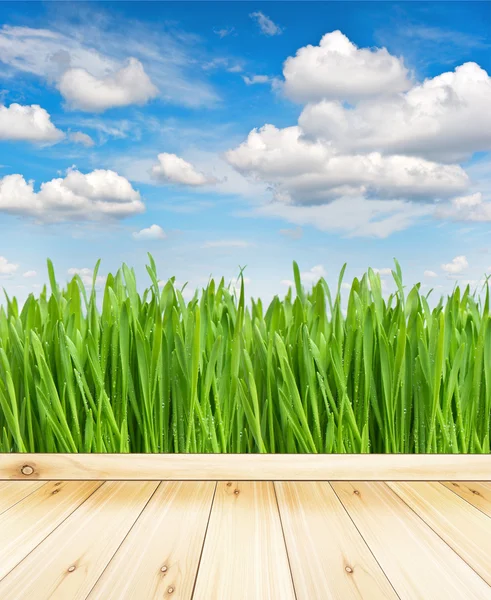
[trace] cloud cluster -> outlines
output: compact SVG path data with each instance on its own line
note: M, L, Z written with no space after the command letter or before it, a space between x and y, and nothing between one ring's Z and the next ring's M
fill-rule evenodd
M296 125L279 129L270 123L252 130L245 141L225 154L226 160L243 175L254 181L268 185L272 192L272 203L254 208L256 214L283 218L297 225L311 224L325 231L343 231L351 235L367 235L383 237L407 227L420 218L430 217L477 221L491 220L491 204L479 193L472 194L472 182L460 163L477 152L491 149L491 77L475 63L469 63L420 83L414 82L402 59L391 55L385 48L371 49L358 47L338 30L323 36L319 46L306 46L285 61L283 91L291 99L305 104Z
M39 221L56 222L79 220L84 221L91 221L105 219L121 219L144 211L144 206L138 191L134 190L129 181L112 170L98 169L86 174L70 168L64 178L56 178L41 184L39 191L34 191L34 181L26 181L21 174L8 175L0 179L0 212L21 216L32 217Z
M150 175L154 179L166 183L194 186L202 186L208 184L212 184L216 182L215 178L207 176L199 171L190 163L172 153L160 153L157 158L159 162L151 167Z
M38 105L24 106L13 102L9 107L0 104L0 139L5 140L20 140L46 144L55 143L64 138L65 134L55 127L48 112Z

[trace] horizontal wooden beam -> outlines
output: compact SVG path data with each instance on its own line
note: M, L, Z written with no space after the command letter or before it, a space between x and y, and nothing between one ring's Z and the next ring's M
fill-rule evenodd
M491 481L491 455L456 455L352 454L296 455L284 454L55 454L0 454L0 480L193 480L330 481L355 480L374 481L378 480L407 481L423 480L428 481L446 480L461 481Z

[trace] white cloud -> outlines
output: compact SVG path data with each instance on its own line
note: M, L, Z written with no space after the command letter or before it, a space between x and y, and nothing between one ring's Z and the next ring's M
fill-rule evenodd
M466 269L469 265L466 257L462 255L454 257L450 263L442 264L441 267L447 274L454 275L460 273Z
M34 181L27 182L21 174L8 175L0 179L0 211L15 215L32 217L39 221L48 221L99 220L105 218L119 219L145 211L138 191L134 190L128 180L113 171L98 169L86 174L72 168L68 170L64 178L56 178L41 184L39 192L34 192Z
M93 279L93 269L87 268L72 268L74 267L68 269L67 273L72 276L78 274L85 286L91 286ZM106 276L97 275L95 282L96 287L104 284L106 280Z
M203 244L201 248L234 248L232 247L243 248L252 245L248 242L243 240L216 240L214 241L208 241Z
M283 30L280 26L274 23L270 18L260 11L256 11L248 15L252 18L255 19L261 31L265 35L272 36L281 34Z
M0 256L0 276L7 276L11 275L16 272L18 268L18 264L9 263L6 257Z
M228 151L225 156L230 163L241 172L273 185L277 199L286 203L307 204L325 203L341 197L363 196L384 199L423 200L449 197L466 190L468 185L468 178L464 170L458 165L442 165L417 157L395 156L384 156L377 152L365 154L350 155L338 153L334 147L319 141L313 142L303 139L301 129L297 126L279 129L269 124L250 132L248 138L238 148Z
M483 222L491 222L491 202L484 202L482 192L477 192L470 195L456 197L449 202L435 208L435 218L448 219L456 221Z
M255 203L249 214L282 218L297 225L312 225L324 231L340 231L352 236L363 235L382 237L407 228L419 219L432 217L468 221L491 221L491 181L483 164L481 176L469 178L474 165L464 168L458 163L479 151L491 148L491 114L487 107L491 100L491 79L476 63L468 63L421 83L413 82L402 60L391 55L384 49L359 49L337 30L323 37L320 46L302 48L284 64L285 92L292 98L306 103L297 125L281 128L269 124L253 129L243 143L224 154L225 159L249 181L266 185L273 198L269 203Z
M237 290L240 290L241 286L241 278L232 278L230 282L230 285ZM251 279L247 277L242 278L244 282L244 286L246 286L251 283Z
M37 272L34 270L31 270L24 272L23 275L24 278L31 278L37 276Z
M414 86L404 94L395 94L388 97L376 97L361 101L354 107L345 107L342 103L324 100L305 106L298 122L308 139L329 141L341 151L348 153L379 151L385 154L415 155L442 162L456 162L466 159L477 151L491 150L491 77L475 63L465 63L451 72L447 72Z
M437 273L431 270L425 270L424 273L424 277L427 278L434 278L438 277Z
M285 80L284 91L292 99L303 103L317 101L324 99L354 101L364 98L405 91L410 87L410 80L402 59L393 56L384 48L373 49L365 48L360 49L338 30L323 36L318 47L310 45L299 49L294 57L290 57L285 61L283 71Z
M55 143L61 140L65 134L55 127L48 112L38 105L25 106L13 103L8 107L0 105L0 139L7 140L21 140L42 143Z
M143 75L138 73L134 66L128 69L127 60L132 57L141 63L148 79L159 89L161 98L166 102L193 107L214 106L219 98L212 86L195 75L195 56L201 51L199 37L180 31L159 31L135 20L125 21L111 14L112 29L101 28L96 21L74 25L63 21L63 29L56 30L56 21L50 30L25 27L13 27L5 25L0 29L0 61L4 64L3 77L14 77L19 70L44 78L51 84L57 85L68 70L73 72L65 81L66 90L75 103L101 110L107 106L109 100L126 104L128 99L139 104L153 90ZM124 75L131 75L135 84L143 83L143 90L138 90L136 84L132 90ZM93 95L97 87L103 94L100 101ZM81 89L81 81L88 83L88 90ZM79 69L87 72L90 76L83 75Z
M242 77L244 81L247 85L262 84L269 83L270 81L270 77L266 75L253 75L252 77L244 76Z
M323 265L317 265L306 271L301 272L301 279L303 283L316 283L321 278L326 277L327 273Z
M140 61L135 58L130 58L127 64L116 71L106 76L98 78L82 68L69 69L63 73L58 84L58 88L71 108L77 109L89 112L102 112L113 107L119 107L134 104L141 105L158 95L158 90L145 71Z
M77 143L84 145L86 147L91 147L95 145L95 143L93 139L87 134L82 132L73 132L69 134L69 139L74 142Z
M202 173L196 170L194 166L188 162L174 154L168 153L161 153L157 156L159 163L151 167L151 175L155 180L170 183L194 186L201 186L207 184L213 184L217 180Z
M147 240L164 239L167 237L165 231L159 226L153 223L149 228L145 228L139 231L132 234L133 238L137 240Z

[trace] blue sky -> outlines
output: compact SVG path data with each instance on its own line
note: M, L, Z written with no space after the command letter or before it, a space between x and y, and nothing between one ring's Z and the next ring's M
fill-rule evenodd
M347 282L370 266L380 269L386 291L393 289L388 269L394 256L400 261L408 284L419 282L441 294L450 291L457 281L477 286L485 272L491 273L491 2L291 2L5 3L0 4L0 285L22 300L46 281L45 258L51 257L62 282L77 270L88 280L96 259L102 258L101 280L124 261L134 266L144 286L146 253L153 253L163 279L173 275L191 289L204 285L210 276L232 278L244 264L249 293L268 299L287 290L293 260L297 260L307 283L322 275L334 283L342 263L348 262Z

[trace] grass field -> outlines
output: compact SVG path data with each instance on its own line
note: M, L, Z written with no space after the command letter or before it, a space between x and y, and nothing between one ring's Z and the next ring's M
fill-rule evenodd
M397 261L393 274L398 291L384 299L379 276L370 269L361 279L353 279L346 310L342 311L340 291L344 268L335 291L322 279L308 291L302 287L298 267L294 264L295 289L264 307L260 300L245 304L243 280L239 292L213 280L187 304L171 278L161 289L154 260L149 256L150 287L139 295L133 270L124 265L115 275L108 275L102 299L97 300L94 286L88 292L78 274L61 290L49 261L50 290L28 298L23 307L8 297L4 308L0 307L0 452L28 452L369 453L489 453L491 398L491 323L487 284L479 296L458 288L432 308L417 286L406 291Z

